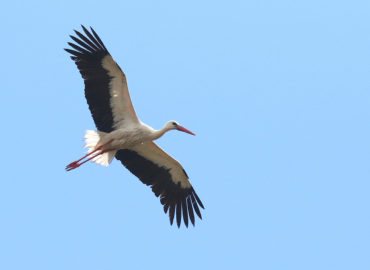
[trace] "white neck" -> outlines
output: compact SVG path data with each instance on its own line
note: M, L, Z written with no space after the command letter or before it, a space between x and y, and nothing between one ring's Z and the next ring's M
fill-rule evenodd
M154 132L152 134L152 140L155 140L163 136L169 129L166 126L161 129L159 130L154 130Z

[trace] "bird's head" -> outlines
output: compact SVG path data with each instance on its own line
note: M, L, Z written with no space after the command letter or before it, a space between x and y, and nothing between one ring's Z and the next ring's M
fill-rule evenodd
M178 130L195 136L195 134L187 129L180 125L175 121L170 121L166 123L165 128L168 130Z

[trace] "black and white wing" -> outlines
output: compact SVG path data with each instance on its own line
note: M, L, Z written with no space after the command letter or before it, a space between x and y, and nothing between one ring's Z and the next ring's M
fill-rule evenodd
M160 201L164 208L165 213L169 212L170 223L173 224L174 217L176 212L176 219L178 227L180 227L182 216L186 227L188 227L188 216L193 225L195 225L194 210L200 219L202 217L198 205L204 209L204 206L194 190L185 171L179 162L172 158L153 142L147 142L128 149L120 150L116 153L116 158L121 161L124 166L132 173L136 176L145 184L150 186L155 195L160 197Z
M127 85L126 76L111 56L100 38L92 28L90 33L83 25L84 35L75 30L76 36L70 36L75 43L67 43L74 49L64 49L73 56L70 57L76 64L84 80L85 86L85 95L94 121L98 130L105 132L110 132L114 130L118 127L123 127L132 123L138 123L139 121L137 117L131 101Z

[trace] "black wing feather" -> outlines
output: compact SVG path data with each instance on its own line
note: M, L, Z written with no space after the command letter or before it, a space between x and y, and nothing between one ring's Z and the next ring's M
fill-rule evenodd
M98 50L96 49L98 48L94 48L93 44L84 36L77 31L74 32L83 40L81 40L71 35L70 36L71 39L78 44L86 49L90 52Z
M155 195L160 197L160 201L164 208L163 207L165 213L169 212L169 219L172 226L176 209L176 219L178 227L180 227L182 217L187 228L188 226L188 216L192 224L195 225L195 220L193 211L193 207L199 218L202 218L199 210L198 203L203 209L204 207L199 198L192 187L188 188L184 188L179 184L175 184L168 169L159 166L147 159L143 157L133 150L122 149L117 152L115 157L132 173L140 179L145 184L151 187Z
M196 200L200 206L204 209L204 207L200 199L196 193L195 192L194 190L193 195L196 199Z
M195 224L195 220L192 206L191 199L190 197L187 197L186 201L187 201L188 210L190 219L193 225Z
M63 49L74 56L71 56L71 59L75 61L74 59L76 59L76 57L80 57L82 54L76 51L69 49Z
M83 55L84 54L89 54L90 52L83 48L79 47L80 46L73 44L75 43L68 42L69 47L70 46Z
M85 86L85 94L93 119L98 130L105 132L111 132L113 129L113 116L110 104L110 94L109 87L111 79L106 70L102 66L102 61L104 57L110 55L108 51L94 30L93 35L83 26L82 26L85 36L76 30L75 33L79 37L71 36L72 40L77 44L72 43L68 43L74 50L68 49L64 49L73 56L70 57L76 64L84 80Z
M84 44L84 46L88 47L92 50L90 51L97 51L102 50L101 46L100 46L97 44L95 44L91 41L85 36L78 31L76 30L74 30L75 34L80 38L80 42ZM73 38L74 40L77 39L78 41L78 38Z
M181 208L182 202L178 203L177 202L176 209L176 213L177 223L178 227L180 227L181 221L181 216L182 218L181 213Z
M100 44L90 32L82 25L81 25L85 33L95 46L94 47L96 46L99 50L104 50L105 47L100 46Z
M195 199L194 198L193 192L191 195L192 200L192 204L194 209L196 213L200 219L202 218L201 214Z
M186 199L185 199L183 200L182 201L182 205L183 219L186 227L188 227L188 214L186 202Z
M100 38L91 26L90 28L94 36L97 40L101 46L102 49L107 50L104 44Z
M175 205L173 204L171 204L169 209L169 213L170 223L172 226L174 217L175 209Z

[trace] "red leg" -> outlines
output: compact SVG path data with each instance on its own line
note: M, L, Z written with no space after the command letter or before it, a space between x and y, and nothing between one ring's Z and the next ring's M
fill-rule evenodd
M66 168L67 171L73 170L73 169L77 168L83 164L98 156L107 152L107 150L105 151L100 152L102 153L98 153L90 157L84 161L80 163L73 163L73 165Z
M110 144L113 140L113 139L111 140L105 144L98 147L93 151L87 154L81 158L71 163L66 166L66 170L69 171L74 169L78 167L83 164L99 155L104 153L108 151L106 151L100 152L96 154L84 161L80 163L79 162L84 159L97 152L98 151L99 151L106 145Z
M99 146L98 148L91 152L87 154L81 158L73 162L72 162L65 167L67 168L72 167L80 161L92 154L102 149L103 146Z

